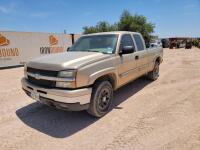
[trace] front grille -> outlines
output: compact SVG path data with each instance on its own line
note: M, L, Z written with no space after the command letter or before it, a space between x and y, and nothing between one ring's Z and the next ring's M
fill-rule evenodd
M53 81L41 79L37 79L33 77L29 76L28 77L28 81L33 84L39 86L47 88L54 88L56 84L56 81ZM27 72L29 73L41 75L49 77L57 77L58 73L58 71L43 70L29 67L27 67Z
M54 81L39 79L39 80L34 78L30 76L28 76L28 81L33 84L39 86L47 88L54 88L56 84L56 81Z
M37 74L45 76L53 77L57 77L58 73L58 71L57 71L43 70L29 67L27 67L27 72L35 74Z

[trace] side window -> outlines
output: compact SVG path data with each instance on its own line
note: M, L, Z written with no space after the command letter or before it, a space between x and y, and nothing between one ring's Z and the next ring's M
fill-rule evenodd
M138 50L139 51L140 51L144 50L144 46L143 41L140 35L136 34L133 35L133 36L135 40Z
M120 48L121 48L125 46L130 46L134 47L134 44L132 38L130 34L124 34L126 35L122 35Z

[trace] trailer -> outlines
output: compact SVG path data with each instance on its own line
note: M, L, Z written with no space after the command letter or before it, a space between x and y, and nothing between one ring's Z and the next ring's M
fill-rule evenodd
M34 58L54 53L66 52L67 48L70 47L77 38L80 37L80 34L74 34L54 33L49 33L29 32L22 32L4 31L0 31L0 68L15 66L22 65L28 61Z
M191 39L190 37L171 37L173 38L169 38L169 47L170 49L177 48L185 48L187 43L192 40Z

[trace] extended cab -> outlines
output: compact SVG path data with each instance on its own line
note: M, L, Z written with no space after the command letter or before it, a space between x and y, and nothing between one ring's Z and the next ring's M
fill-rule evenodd
M79 38L71 48L66 52L55 54L53 54L32 60L27 63L24 70L25 76L22 80L22 87L26 94L36 100L44 104L61 109L76 111L79 110L87 110L92 116L101 117L107 113L111 109L113 98L113 91L141 76L145 75L152 80L156 80L159 75L159 66L163 59L163 49L159 47L148 49L145 47L145 43L140 33L117 31L119 32L108 32L84 35Z

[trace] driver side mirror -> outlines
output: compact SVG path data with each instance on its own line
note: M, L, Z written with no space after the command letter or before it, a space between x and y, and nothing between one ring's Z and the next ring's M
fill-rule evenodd
M120 49L119 53L120 55L133 53L134 51L134 47L132 46L124 46Z
M69 48L68 46L67 51L69 51L70 47Z

